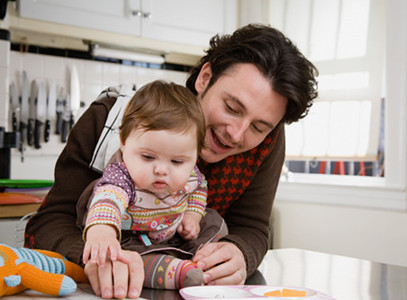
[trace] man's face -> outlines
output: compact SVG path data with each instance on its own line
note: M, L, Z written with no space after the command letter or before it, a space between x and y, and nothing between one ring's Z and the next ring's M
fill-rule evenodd
M222 160L229 156L247 151L259 145L265 138L277 125L285 114L288 99L274 92L269 82L253 64L237 64L220 77L208 90L207 86L212 75L209 64L205 64L202 69L196 81L195 86L204 112L206 123L206 148L202 151L201 156L206 162L213 163Z

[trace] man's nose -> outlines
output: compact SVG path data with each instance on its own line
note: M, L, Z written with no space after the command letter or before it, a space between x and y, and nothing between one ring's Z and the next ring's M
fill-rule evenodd
M250 125L250 121L239 119L241 120L237 121L228 128L228 133L230 137L230 141L235 145L240 144L243 142L245 135Z

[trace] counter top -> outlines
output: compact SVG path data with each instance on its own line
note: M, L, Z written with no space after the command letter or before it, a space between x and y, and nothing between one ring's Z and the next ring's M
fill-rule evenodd
M258 269L263 276L267 285L295 286L308 288L316 290L326 294L338 300L396 300L407 299L407 268L399 266L391 265L353 258L311 251L295 249L281 249L269 251Z
M407 268L398 266L379 263L336 255L297 249L280 249L276 250L269 250L258 270L246 281L246 285L261 285L282 286L301 287L315 290L326 294L338 300L396 300L407 299ZM142 299L177 300L183 300L177 291L167 291L144 289L142 293ZM93 294L89 285L79 283L77 292L59 299L100 299ZM18 295L3 297L8 300L37 299L54 299L49 296L39 294L33 291L26 291Z

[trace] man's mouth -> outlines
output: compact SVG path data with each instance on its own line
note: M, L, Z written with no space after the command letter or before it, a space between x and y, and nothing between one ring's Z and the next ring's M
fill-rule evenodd
M223 143L221 139L219 139L219 138L213 129L211 129L212 145L211 145L212 150L219 154L222 154L227 152L231 150L233 148Z

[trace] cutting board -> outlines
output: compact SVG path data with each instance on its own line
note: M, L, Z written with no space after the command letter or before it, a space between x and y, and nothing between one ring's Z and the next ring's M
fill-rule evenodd
M5 192L0 194L0 218L13 218L22 217L30 213L37 211L41 204L44 198L37 196L28 194L20 193L11 193Z

